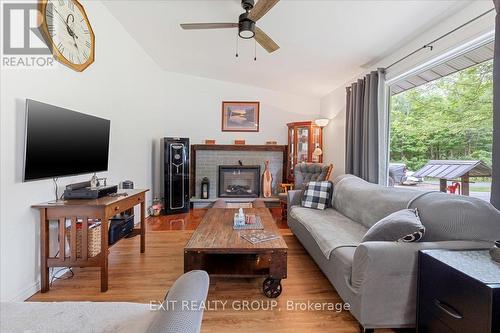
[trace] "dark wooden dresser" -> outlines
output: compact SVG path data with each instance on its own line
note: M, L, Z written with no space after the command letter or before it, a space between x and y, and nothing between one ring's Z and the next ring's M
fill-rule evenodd
M492 260L487 250L456 251L452 250L427 250L419 252L418 287L417 326L417 333L500 333L500 264Z

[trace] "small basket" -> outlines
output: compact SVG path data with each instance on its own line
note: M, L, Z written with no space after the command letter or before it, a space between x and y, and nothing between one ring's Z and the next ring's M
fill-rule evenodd
M88 256L93 257L97 255L101 252L101 230L102 230L100 222L95 222L91 223L89 220L88 229ZM82 223L78 221L76 225L77 229L76 244L77 253L77 257L82 257ZM67 242L71 244L70 240L71 226L69 226L66 229Z

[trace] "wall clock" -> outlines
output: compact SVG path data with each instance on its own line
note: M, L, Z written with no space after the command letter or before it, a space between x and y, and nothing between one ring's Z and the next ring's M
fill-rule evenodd
M95 36L83 6L77 0L39 0L39 10L41 15L39 16L40 30L47 44L56 60L78 72L85 70L94 61L95 41Z

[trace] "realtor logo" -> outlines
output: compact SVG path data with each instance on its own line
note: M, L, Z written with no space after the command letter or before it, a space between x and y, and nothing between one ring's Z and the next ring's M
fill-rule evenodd
M2 10L2 38L3 36L2 48L3 52L1 61L2 67L23 68L29 68L52 67L54 64L54 60L49 49L46 45L38 26L38 15L40 15L36 3L3 3Z

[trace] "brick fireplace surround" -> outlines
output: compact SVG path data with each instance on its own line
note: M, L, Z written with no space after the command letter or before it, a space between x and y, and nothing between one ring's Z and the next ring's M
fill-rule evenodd
M200 144L198 145L191 145L191 154L190 158L191 162L190 176L191 182L191 196L195 198L200 198L200 188L202 177L208 177L210 181L210 199L217 199L217 193L219 165L238 165L239 160L245 165L260 165L262 173L264 170L264 164L266 160L270 160L270 168L273 178L272 189L273 195L277 195L278 191L278 184L284 181L283 177L286 175L287 149L287 145L210 145Z

